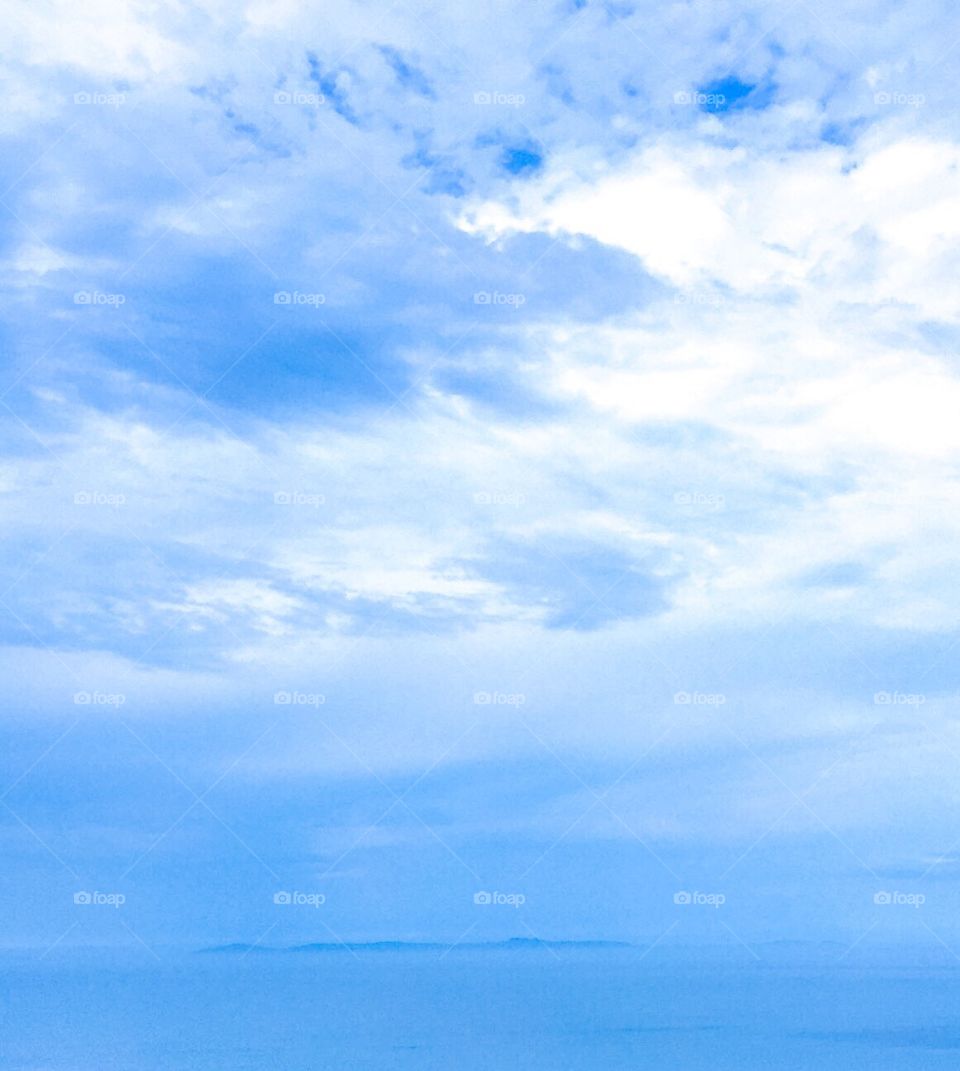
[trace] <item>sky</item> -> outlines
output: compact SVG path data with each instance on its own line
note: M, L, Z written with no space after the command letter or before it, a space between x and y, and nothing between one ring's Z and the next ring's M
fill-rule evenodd
M0 281L3 291L0 780L0 945L33 949L114 943L147 952L236 941L588 939L754 944L775 940L930 943L960 952L960 726L956 715L960 540L958 305L960 33L950 3L546 0L535 3L254 2L71 4L51 0L8 5L1 125Z

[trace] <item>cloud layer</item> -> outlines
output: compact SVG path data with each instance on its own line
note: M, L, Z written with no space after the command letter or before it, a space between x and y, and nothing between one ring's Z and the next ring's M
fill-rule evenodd
M353 932L431 928L418 896L436 886L434 930L458 930L462 881L530 881L552 859L572 887L606 875L582 928L644 929L625 889L635 882L719 881L790 904L762 916L772 932L808 932L824 921L804 898L805 874L820 859L853 899L884 871L935 873L953 838L955 576L958 568L957 175L960 149L951 89L960 55L941 31L947 5L798 5L786 11L741 1L645 9L594 3L476 9L270 3L16 8L10 23L0 285L4 289L2 659L12 682L5 705L7 837L16 852L4 895L74 874L131 883L141 858L156 878L140 890L222 888L199 859L228 841L264 880L339 880L352 891L338 924ZM198 907L172 922L155 901L143 924L166 937L220 931ZM377 916L370 888L393 874L399 899ZM230 915L236 929L256 928L256 892ZM859 909L844 903L823 927L857 930ZM538 926L570 919L552 900L549 872ZM176 825L191 796L216 783L216 794ZM16 939L44 940L25 916ZM38 925L56 931L54 905Z

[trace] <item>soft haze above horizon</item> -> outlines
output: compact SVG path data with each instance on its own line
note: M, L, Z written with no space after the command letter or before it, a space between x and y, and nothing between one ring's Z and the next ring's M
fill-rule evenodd
M947 2L561 2L470 4L244 2L72 4L8 4L2 131L3 453L2 649L0 946L302 943L308 941L566 939L915 941L960 951L956 578L960 560L958 237L960 233L960 29Z

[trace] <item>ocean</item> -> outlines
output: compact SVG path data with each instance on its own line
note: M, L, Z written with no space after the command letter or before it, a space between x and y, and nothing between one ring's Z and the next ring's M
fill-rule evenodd
M93 952L53 953L42 960L22 953L2 955L0 1068L21 1071L319 1071L434 1071L577 1071L777 1069L781 1071L955 1069L960 1065L960 971L947 968L783 967L754 962L656 963L635 950L558 953L547 951L361 952L338 951L302 954L174 954L157 961Z

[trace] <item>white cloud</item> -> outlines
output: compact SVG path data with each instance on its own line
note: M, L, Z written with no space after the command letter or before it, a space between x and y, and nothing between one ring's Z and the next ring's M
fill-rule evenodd
M459 225L492 241L516 233L544 232L556 236L585 236L635 254L653 274L679 288L714 287L748 296L810 301L822 309L824 303L903 304L916 315L958 320L960 305L948 282L956 268L955 240L960 224L960 199L954 178L960 159L960 146L950 141L893 134L888 142L873 134L862 147L848 150L832 146L774 154L666 138L634 155L625 165L598 173L556 164L548 176L522 196L516 209L495 201L480 201L463 213Z
M16 4L7 23L8 41L27 65L49 67L61 65L95 78L129 78L139 82L155 74L180 73L188 48L176 38L173 23L186 12L182 5L172 5L167 11L168 31L160 28L156 5L140 0L118 4L109 0L92 0L81 9L64 1L42 5Z

